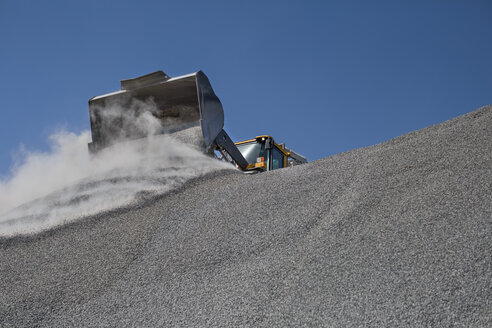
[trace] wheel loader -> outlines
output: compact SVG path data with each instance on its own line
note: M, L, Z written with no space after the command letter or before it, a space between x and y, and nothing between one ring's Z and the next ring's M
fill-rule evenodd
M205 152L220 159L233 163L241 170L248 172L273 170L285 167L306 163L306 158L288 148L283 144L276 143L271 135L261 135L249 140L234 143L224 129L224 112L220 101L214 92L208 78L202 71L182 76L172 78L161 70L138 77L121 81L121 89L115 92L93 97L89 101L89 107L92 141L88 146L90 152L94 153L123 140L144 138L149 136L149 126L142 128L139 123L145 115L151 115L160 124L152 127L151 134L165 134L180 135L192 129L197 132L199 142L195 143Z

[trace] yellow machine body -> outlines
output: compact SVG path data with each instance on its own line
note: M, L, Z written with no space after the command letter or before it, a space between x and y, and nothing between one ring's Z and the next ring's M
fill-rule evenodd
M268 135L262 135L251 139L238 142L235 143L236 146L248 163L248 164L245 170L254 170L269 171L305 163L308 162L304 157L286 148L284 144L279 144L275 142L272 136Z

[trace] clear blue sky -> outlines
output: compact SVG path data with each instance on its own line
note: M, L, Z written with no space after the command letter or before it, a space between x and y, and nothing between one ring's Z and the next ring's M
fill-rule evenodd
M0 176L6 175L12 163L11 156L22 144L29 150L48 150L47 137L60 127L79 132L89 128L87 101L90 97L119 89L119 80L162 69L172 77L202 70L207 74L225 109L226 130L235 141L262 134L270 134L313 160L352 149L374 144L460 115L492 102L492 0L363 1L126 1L40 1L0 0Z

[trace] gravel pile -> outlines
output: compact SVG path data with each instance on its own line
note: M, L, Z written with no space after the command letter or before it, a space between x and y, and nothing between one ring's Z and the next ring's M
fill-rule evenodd
M0 327L42 326L49 327L105 326L110 327L200 326L221 327L253 326L268 327L302 326L351 327L490 327L492 323L491 285L492 279L492 214L492 107L488 106L447 122L408 134L381 144L340 154L301 166L253 175L224 170L188 182L177 191L131 208L117 210L80 221L31 237L3 238L0 242Z

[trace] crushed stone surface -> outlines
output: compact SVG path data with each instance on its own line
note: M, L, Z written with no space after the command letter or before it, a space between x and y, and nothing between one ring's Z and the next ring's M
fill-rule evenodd
M248 175L233 171L221 171L190 181L174 192L137 206L98 215L33 236L0 239L0 327L375 327L492 327L491 283L492 279L492 201L492 106L487 106L452 120L402 136L381 144L336 155L304 165L260 174Z

